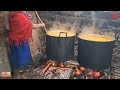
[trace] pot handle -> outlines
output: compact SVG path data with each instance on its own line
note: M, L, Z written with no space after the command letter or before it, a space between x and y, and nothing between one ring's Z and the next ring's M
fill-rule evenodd
M119 36L120 38L120 33L116 34L115 33L115 38L118 42Z
M65 32L60 32L59 35L60 38L61 34L61 33L65 33L67 38L67 33Z
M65 32L60 32L59 35L59 44L61 47L61 40L60 36L61 38L61 33L65 33L67 38L67 33ZM66 42L66 37L65 39L65 44Z

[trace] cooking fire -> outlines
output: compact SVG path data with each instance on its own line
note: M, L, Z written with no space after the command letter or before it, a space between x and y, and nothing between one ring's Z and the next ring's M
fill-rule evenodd
M40 67L34 70L33 72L37 75L37 74L43 76L40 78L49 79L111 79L112 77L112 73L111 75L110 70L106 71L97 71L83 67L80 65L79 64L77 61L67 61L63 63L62 63L55 61L50 60L45 64L41 66L43 67Z

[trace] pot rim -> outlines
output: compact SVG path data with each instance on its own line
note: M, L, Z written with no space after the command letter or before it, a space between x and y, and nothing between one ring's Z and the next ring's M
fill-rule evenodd
M75 37L77 35L72 36L62 37L57 36L53 36L46 34L46 36L48 36L58 38L68 38Z
M114 42L117 41L115 39L111 41L95 41L83 39L79 37L78 38L85 41L93 42L102 43Z
M112 39L109 41L97 41L84 39L79 36L81 35L76 36L79 38L83 40L94 42L101 42L99 43L106 42L112 42L117 40L113 37L108 35L106 35L94 34L90 34L88 35L82 35L84 36L95 35L96 36L97 35L101 36L110 37Z
M68 37L72 37L76 36L76 33L72 31L71 30L70 33L73 33L73 35L67 35L69 32L68 30L68 32L66 31L62 31L62 30L59 32L57 32L58 36L48 34L50 33L48 32L54 32L52 31L48 31L46 34L46 35L56 37L64 38ZM63 33L66 34L66 36L59 36Z

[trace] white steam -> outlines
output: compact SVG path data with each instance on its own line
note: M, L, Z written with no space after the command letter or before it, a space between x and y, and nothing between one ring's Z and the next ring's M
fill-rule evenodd
M97 24L101 27L105 21L106 20L98 20L95 15L96 15L96 12L95 11L91 11L91 16L90 14L91 18L90 18L92 22L92 25L90 26L85 26L81 28L80 27L81 23L78 23L78 20L72 21L75 22L71 24L68 20L67 24L66 22L62 23L58 21L60 20L53 22L52 27L49 28L49 31L53 30L54 31L58 30L61 31L71 31L78 34L79 32L79 35L85 35L92 34L96 34L109 35L114 36L115 35L112 31L111 29L111 32L107 32L105 31L104 33L104 30L101 30L96 27ZM71 13L74 13L74 16L77 16L75 17L79 16L84 15L83 11L76 11ZM67 13L70 14L71 12L72 11L68 11ZM62 11L62 12L66 13L67 12Z
M52 26L52 27L49 28L49 31L52 31L50 30L55 31L57 30L62 31L67 31L68 33L68 31L76 33L76 31L78 28L77 24L76 23L72 24L68 23L61 23L57 21L55 21Z

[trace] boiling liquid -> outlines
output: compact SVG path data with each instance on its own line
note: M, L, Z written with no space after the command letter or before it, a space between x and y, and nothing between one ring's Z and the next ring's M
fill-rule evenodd
M102 35L95 34L92 34L88 35L79 35L79 38L86 40L93 41L102 42L106 42L113 41L115 39L113 37Z

